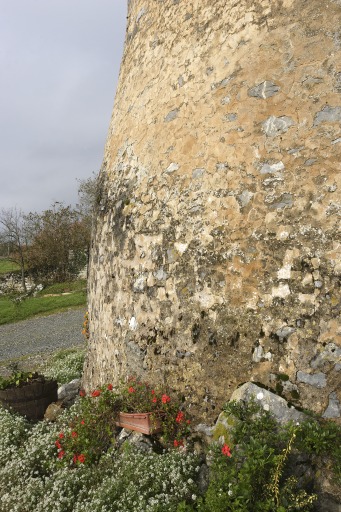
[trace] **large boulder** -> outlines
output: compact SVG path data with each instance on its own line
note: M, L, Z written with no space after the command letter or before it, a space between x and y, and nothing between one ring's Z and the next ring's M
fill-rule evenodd
M253 399L265 410L271 412L271 413L279 424L285 424L290 421L299 423L307 419L307 415L299 411L294 407L289 405L285 399L278 395L251 382L247 382L233 392L230 400L241 401L248 402Z

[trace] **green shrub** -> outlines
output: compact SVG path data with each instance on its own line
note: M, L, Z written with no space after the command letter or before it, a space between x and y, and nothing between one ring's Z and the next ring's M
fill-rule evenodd
M81 465L90 465L98 462L103 453L106 453L111 446L115 444L115 423L117 414L120 408L120 402L111 385L108 385L107 389L96 390L92 395L82 397L78 402L76 412L62 428L55 440L56 451L55 457L59 459L60 464L69 467L73 467Z
M285 429L279 426L269 412L265 411L254 402L247 404L243 402L230 402L224 408L226 413L231 414L240 421L236 421L231 432L234 449L229 448L226 444L222 447L217 445L212 449L213 462L211 468L209 486L205 495L199 500L197 509L201 512L285 512L302 510L306 511L310 510L316 498L305 490L299 488L297 480L291 475L286 475L288 457L292 450L299 425L291 426Z

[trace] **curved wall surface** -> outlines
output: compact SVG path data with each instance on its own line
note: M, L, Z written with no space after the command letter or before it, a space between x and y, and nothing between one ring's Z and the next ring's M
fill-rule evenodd
M251 379L276 389L290 400L328 416L340 417L341 336L340 329L340 273L341 63L341 0L164 0L130 0L127 33L117 93L104 156L90 268L90 341L84 379L88 388L134 373L169 383L191 399L193 410L211 419L237 385Z

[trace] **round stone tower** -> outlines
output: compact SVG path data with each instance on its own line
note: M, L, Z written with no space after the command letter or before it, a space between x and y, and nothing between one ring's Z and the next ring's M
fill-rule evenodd
M135 373L151 380L165 381L191 399L193 410L210 420L238 384L250 380L264 383L294 402L334 418L340 416L340 278L341 273L340 250L341 91L341 1L333 0L129 0L126 41L116 97L101 173L90 267L89 290L90 340L84 380L88 388Z

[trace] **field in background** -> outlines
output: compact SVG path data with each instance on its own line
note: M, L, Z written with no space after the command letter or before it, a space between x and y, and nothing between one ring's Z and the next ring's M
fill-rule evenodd
M15 263L7 259L4 259L0 258L0 274L4 274L20 270L20 266Z
M67 309L85 306L87 302L86 287L86 280L78 280L73 282L59 283L47 287L34 297L29 297L18 302L14 297L0 297L0 325L15 322L39 315L45 315L60 312Z

